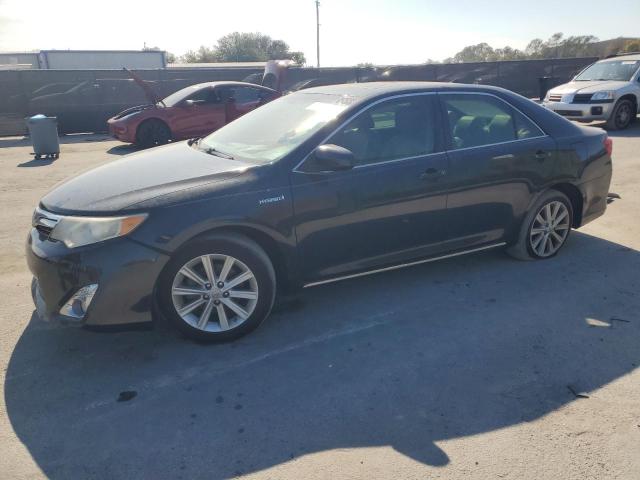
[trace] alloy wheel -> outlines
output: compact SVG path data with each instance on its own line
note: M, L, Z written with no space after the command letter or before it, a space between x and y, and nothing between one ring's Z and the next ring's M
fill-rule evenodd
M530 230L529 237L530 246L535 254L540 257L548 257L554 255L561 248L569 233L571 225L569 211L566 205L562 202L556 200L543 205L535 217Z
M627 103L623 103L619 107L615 113L616 117L615 120L617 128L622 128L626 127L629 122L631 118L631 106Z
M183 321L196 329L209 332L217 332L226 331L237 327L246 321L254 311L258 300L258 286L255 275L243 262L229 255L209 254L194 258L182 266L175 275L172 285L171 294L174 308Z

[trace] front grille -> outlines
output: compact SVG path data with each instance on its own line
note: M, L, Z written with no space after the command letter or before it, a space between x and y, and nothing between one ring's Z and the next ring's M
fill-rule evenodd
M54 228L42 225L36 225L36 227L35 227L37 231L48 237L51 233L53 229Z
M549 96L549 100L553 102L560 102L562 99L562 95L558 94L552 94Z
M573 99L572 103L576 104L580 104L589 103L593 94L576 94Z
M582 116L582 112L581 111L567 110L555 110L555 114L556 113L563 116Z
M39 232L47 237L50 235L53 229L60 220L60 216L45 211L37 207L33 215L32 222L32 226Z

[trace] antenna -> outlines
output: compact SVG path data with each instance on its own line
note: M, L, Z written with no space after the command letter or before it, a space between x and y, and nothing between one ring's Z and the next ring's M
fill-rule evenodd
M317 37L316 41L317 45L317 68L320 68L320 31L319 14L319 10L320 2L321 1L317 0L315 1L316 7L316 15Z

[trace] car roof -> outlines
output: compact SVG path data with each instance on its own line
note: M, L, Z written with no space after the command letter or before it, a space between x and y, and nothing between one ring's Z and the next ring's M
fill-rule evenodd
M622 54L614 56L599 61L598 63L602 62L623 61L640 61L640 54Z
M345 95L364 100L370 98L385 94L435 91L458 90L476 90L480 92L494 91L495 92L506 92L502 88L484 85L477 85L454 83L438 82L416 81L382 81L380 82L370 82L341 84L313 87L295 92L299 94L312 93L334 95Z

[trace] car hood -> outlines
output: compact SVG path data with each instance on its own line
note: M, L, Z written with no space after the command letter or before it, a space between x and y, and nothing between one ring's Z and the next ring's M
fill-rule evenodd
M618 81L574 81L552 88L549 93L561 94L582 93L594 93L599 91L616 90L625 86L629 83L628 82Z
M108 120L118 120L134 113L137 113L148 109L157 108L157 106L152 104L147 104L143 105L140 105L129 108L120 112L114 116Z
M216 185L242 175L255 165L234 160L229 160L202 152L196 148L189 146L186 141L132 154L62 182L42 198L40 206L49 211L62 214L107 214L115 212L140 209L144 205L154 205L153 199L164 199L154 204L169 203L176 193L188 190L196 190L201 194L210 190L215 191ZM186 197L178 195L182 200Z

